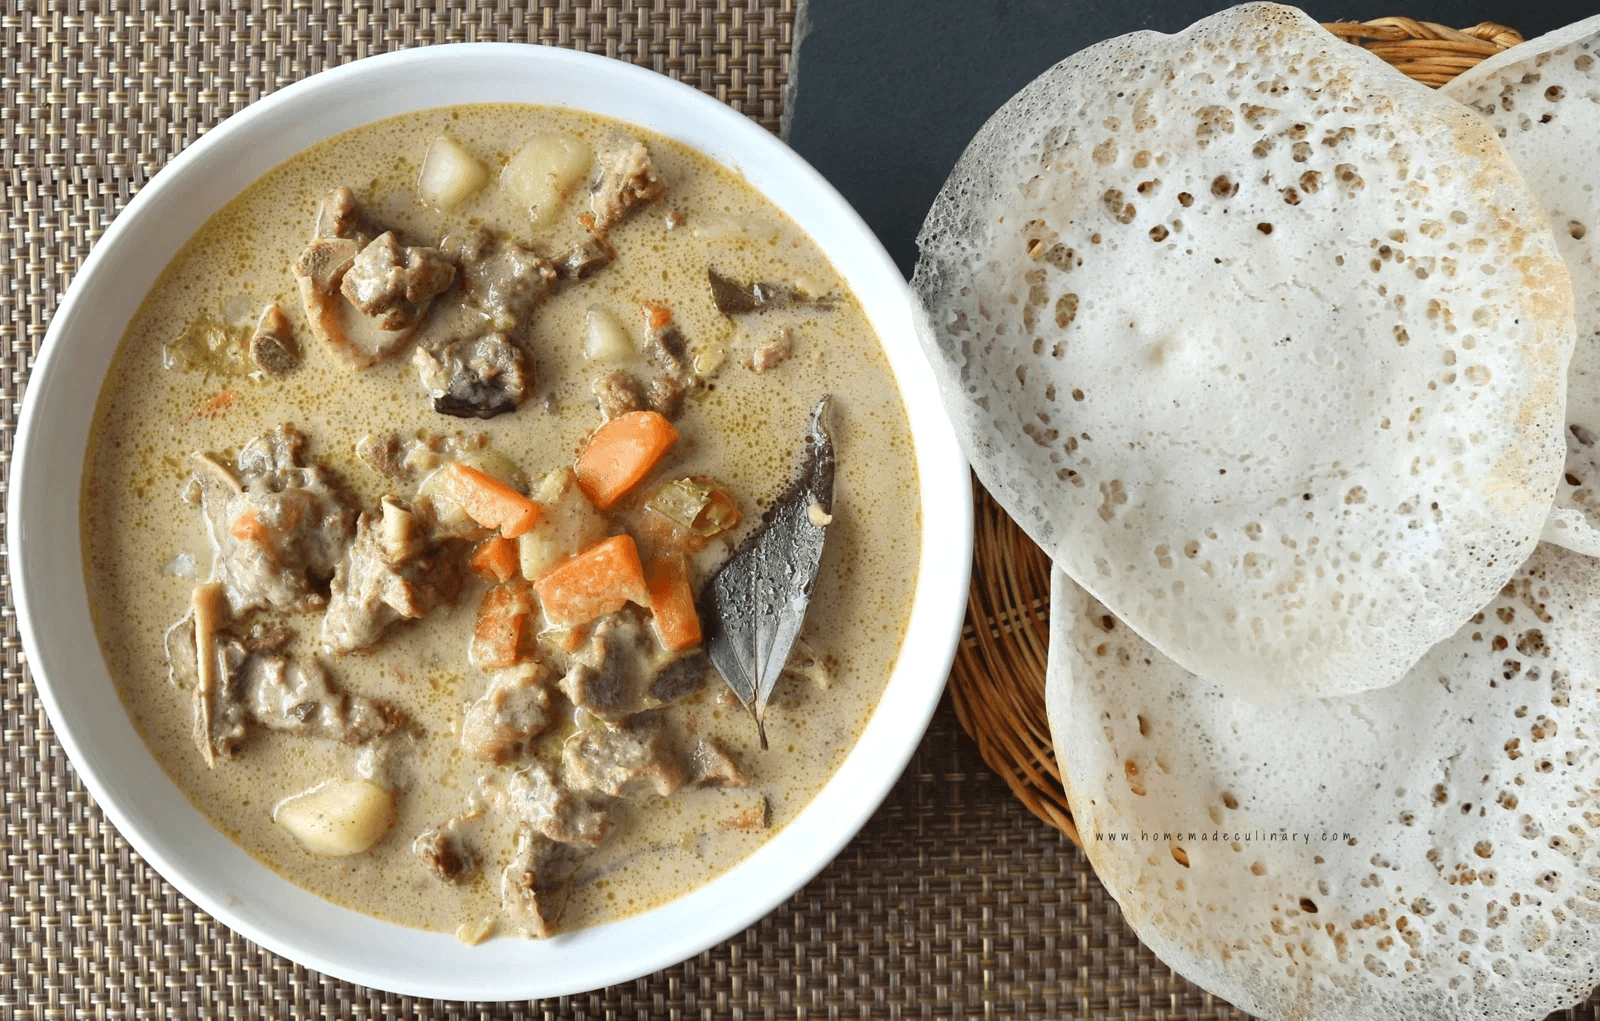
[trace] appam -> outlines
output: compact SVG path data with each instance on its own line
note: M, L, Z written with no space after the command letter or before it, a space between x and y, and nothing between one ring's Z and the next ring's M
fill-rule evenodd
M1262 1019L1358 1018L1403 1021L1540 1018L1581 1001L1600 979L1600 775L1594 738L1600 734L1600 560L1542 543L1502 593L1391 688L1361 694L1262 707L1189 674L1153 648L1059 570L1054 576L1047 702L1055 744L1085 852L1141 940L1182 975Z
M1347 693L1388 686L1492 597L1535 547L1562 468L1565 378L1574 332L1571 288L1548 223L1492 132L1475 115L1329 34L1296 9L1254 3L1219 13L1174 36L1140 32L1088 48L1056 65L1010 100L978 133L942 190L923 228L913 286L923 307L919 331L967 454L984 484L1052 559L1157 648L1195 674L1256 700Z
M1511 48L1479 64L1444 87L1442 93L1472 108L1494 129L1531 188L1550 216L1559 250L1571 275L1576 299L1577 344L1568 370L1565 469L1542 538L1591 555L1600 555L1600 333L1600 266L1595 249L1600 233L1600 15Z

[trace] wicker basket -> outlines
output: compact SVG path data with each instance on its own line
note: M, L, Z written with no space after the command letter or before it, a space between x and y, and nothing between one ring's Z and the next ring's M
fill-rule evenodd
M950 680L951 699L962 727L974 738L985 762L998 773L1032 813L1080 843L1052 745L1045 708L1044 691L1049 609L1050 561L983 488L975 483L975 550L966 627ZM1367 22L1334 22L1324 26L1341 39L1365 47L1414 79L1437 88L1486 58L1522 41L1521 34L1505 26L1485 22L1464 30L1391 16Z

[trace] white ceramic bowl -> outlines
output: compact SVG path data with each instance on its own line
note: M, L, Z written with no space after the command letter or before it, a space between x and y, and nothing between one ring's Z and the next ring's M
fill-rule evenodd
M627 64L574 52L530 45L480 44L422 48L364 60L297 83L235 115L187 149L138 194L90 254L57 311L28 384L17 434L8 502L11 576L27 661L58 738L105 814L144 858L197 905L249 939L325 974L400 993L452 999L501 1000L570 994L636 978L690 957L754 923L816 874L868 819L902 771L926 727L949 669L962 622L971 550L971 508L967 469L913 335L910 291L868 228L817 172L756 124L690 87ZM116 346L140 301L178 249L212 214L260 175L319 140L378 119L435 106L492 101L547 104L591 111L636 124L684 143L741 172L817 240L859 299L883 343L909 411L921 484L923 551L908 638L883 697L854 750L811 805L749 859L710 884L646 914L539 942L503 938L469 948L448 934L423 932L369 918L303 891L255 861L208 823L160 770L123 710L95 639L84 585L77 505L93 406Z

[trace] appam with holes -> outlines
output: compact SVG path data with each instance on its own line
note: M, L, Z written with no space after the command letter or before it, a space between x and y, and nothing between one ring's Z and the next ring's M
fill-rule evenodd
M1516 46L1468 71L1440 91L1473 109L1495 130L1552 221L1557 245L1571 275L1575 292L1578 341L1570 364L1567 391L1566 465L1542 538L1591 555L1600 555L1600 335L1600 264L1595 247L1600 237L1600 101L1600 15Z
M1600 869L1595 858L1600 820L1600 771L1593 737L1600 729L1600 560L1542 543L1501 594L1418 663L1402 682L1378 692L1270 706L1253 705L1187 673L1132 632L1059 570L1054 576L1047 700L1054 738L1085 851L1141 940L1182 975L1262 1019L1349 1018L1440 1021L1540 1018L1581 1001L1600 979Z
M1349 693L1388 686L1492 597L1532 551L1550 507L1563 459L1565 369L1573 343L1572 291L1547 220L1492 132L1474 114L1332 36L1294 8L1255 3L1219 13L1172 37L1144 31L1098 44L1056 65L1007 103L973 139L924 223L913 287L922 302L921 335L959 434L981 480L1054 561L1165 654L1198 675L1254 699Z

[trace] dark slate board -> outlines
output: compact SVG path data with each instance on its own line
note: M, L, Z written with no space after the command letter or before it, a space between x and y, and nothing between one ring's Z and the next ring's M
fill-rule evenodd
M1178 0L1168 3L1134 3L1100 0L802 0L802 14L811 25L800 40L795 62L797 81L787 116L787 141L839 189L875 231L908 277L916 257L914 238L935 195L967 143L989 115L1031 79L1062 58L1104 38L1143 29L1172 33L1229 4L1218 0ZM1398 14L1459 27L1487 20L1511 25L1529 38L1600 12L1600 0L1513 2L1509 0L1435 0L1411 5L1360 0L1351 4L1314 3L1305 7L1318 21L1361 20Z

